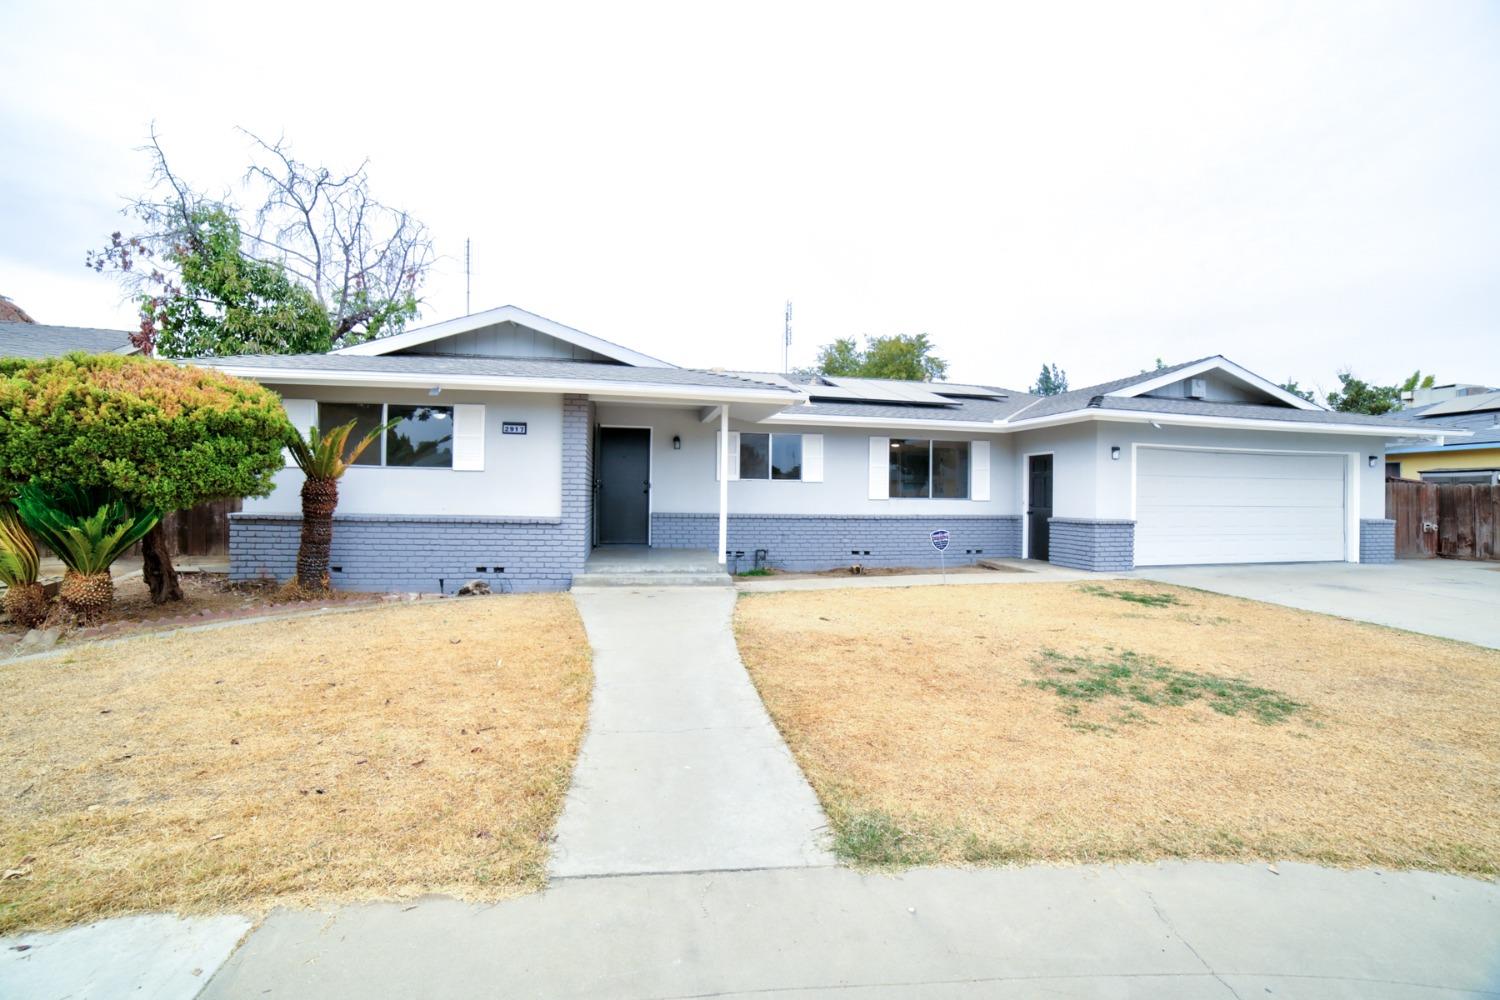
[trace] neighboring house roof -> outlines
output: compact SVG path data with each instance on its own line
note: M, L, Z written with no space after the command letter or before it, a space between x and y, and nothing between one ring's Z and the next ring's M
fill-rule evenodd
M1451 399L1421 407L1410 411L1403 411L1426 419L1481 412L1500 411L1500 389Z
M72 352L133 354L140 350L130 342L130 331L54 326L23 322L0 322L0 357L48 358L61 356Z
M400 351L408 351L432 342L509 322L537 331L561 341L581 347L625 365L661 368L673 368L671 364L546 318L513 305L507 305L380 338L334 351L336 355L353 356L387 355Z
M36 321L26 313L23 309L7 296L0 295L0 323L22 323L32 324Z

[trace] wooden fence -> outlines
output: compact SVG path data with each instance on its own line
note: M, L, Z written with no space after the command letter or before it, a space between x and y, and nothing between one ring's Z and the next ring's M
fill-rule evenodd
M229 553L229 514L241 510L243 502L238 498L206 502L196 507L167 514L163 519L169 549L174 556L223 556ZM53 553L38 541L39 554L45 559ZM129 555L136 556L140 555L140 542L129 550Z
M1398 558L1428 558L1435 557L1482 560L1500 560L1500 503L1500 487L1468 484L1441 484L1400 479L1387 479L1386 494L1387 517L1395 520L1396 554Z

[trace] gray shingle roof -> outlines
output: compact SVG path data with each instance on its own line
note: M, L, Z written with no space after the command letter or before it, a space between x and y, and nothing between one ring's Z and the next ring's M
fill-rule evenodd
M243 355L206 359L198 362L217 367L433 375L532 378L749 389L785 388L749 378L694 369L638 367L616 364L560 360L403 354L366 355L303 354L299 355Z
M1378 416L1323 410L1306 410L1285 406L1217 402L1153 397L1119 397L1103 396L1095 409L1190 415L1329 424L1339 423L1390 427L1398 436L1401 428L1432 430L1431 423L1391 416Z
M76 351L88 353L116 353L130 347L130 331L55 326L29 323L6 322L0 324L0 357L48 358L57 357Z
M1022 414L1018 414L1016 419L1028 419L1062 413L1085 408L1093 397L1120 390L1199 363L1210 359L1206 357L1155 370L1046 397L1033 397L1036 401Z
M1003 419L1032 402L1036 397L1023 393L1011 393L1007 400L993 400L974 398L952 399L948 406L894 405L874 403L818 401L786 408L781 414L790 417L799 415L859 417L897 421L971 421L990 422Z

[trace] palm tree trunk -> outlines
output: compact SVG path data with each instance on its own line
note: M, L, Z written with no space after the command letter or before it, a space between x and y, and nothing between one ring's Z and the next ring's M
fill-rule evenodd
M333 527L333 515L337 504L338 490L336 478L310 477L305 480L301 490L302 520L300 543L297 565L297 581L302 588L325 590L329 588L329 565Z

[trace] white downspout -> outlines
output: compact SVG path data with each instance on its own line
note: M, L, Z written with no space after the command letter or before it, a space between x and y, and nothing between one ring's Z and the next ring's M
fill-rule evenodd
M729 407L727 403L721 406L719 443L720 447L719 466L721 471L719 489L718 555L717 560L720 565L725 565L727 561L727 511L729 474Z

